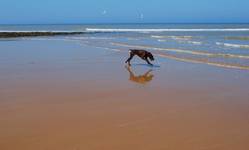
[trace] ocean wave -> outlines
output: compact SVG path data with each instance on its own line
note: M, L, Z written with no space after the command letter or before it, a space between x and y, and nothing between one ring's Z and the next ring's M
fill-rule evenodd
M159 39L156 41L161 42L167 42L167 40L163 39Z
M248 49L249 47L249 45L245 45L237 44L226 43L216 42L216 45L227 46L225 47L239 48L244 48Z
M166 39L171 39L176 40L182 42L184 42L195 45L201 45L202 43L203 42L195 41L191 41L193 38L193 36L165 36L151 35L152 38L154 38L158 39L159 42L166 42L165 38Z
M195 45L201 45L202 43L203 42L195 41L182 41L180 42L184 42ZM165 39L159 39L156 41L161 42L167 42L167 40Z
M186 42L194 45L201 45L202 43L203 42L195 41L188 41Z
M89 40L87 39L94 40L107 40L116 39L112 37L70 37L70 39L81 40Z
M86 31L91 32L220 32L229 31L233 32L238 31L249 31L249 28L235 28L219 29L118 29L112 28L114 29L108 28L86 28Z
M187 50L172 48L161 48L150 46L136 45L132 45L124 43L110 43L113 45L125 47L131 48L146 49L150 49L162 51L165 51L178 53L182 53L194 55L197 55L211 57L216 57L233 58L238 58L249 59L249 55L240 55L224 53L215 53L203 52L199 51Z
M150 37L158 39L168 39L169 38L179 40L188 40L192 39L192 36L161 36L153 35Z

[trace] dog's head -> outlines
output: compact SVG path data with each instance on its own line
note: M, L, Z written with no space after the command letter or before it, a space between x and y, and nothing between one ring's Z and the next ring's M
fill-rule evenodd
M154 59L153 55L149 52L148 51L148 56L151 61L154 61Z

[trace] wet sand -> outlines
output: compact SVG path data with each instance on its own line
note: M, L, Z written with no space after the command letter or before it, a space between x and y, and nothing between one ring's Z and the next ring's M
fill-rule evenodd
M161 65L152 68L137 59L133 61L134 65L129 68L125 67L124 61L127 57L126 53L112 51L80 45L76 42L36 40L14 40L12 41L0 41L0 150L7 150L99 150L140 150L184 150L244 150L249 149L249 92L249 71L242 70L222 68L200 64L181 62L174 60L157 57Z

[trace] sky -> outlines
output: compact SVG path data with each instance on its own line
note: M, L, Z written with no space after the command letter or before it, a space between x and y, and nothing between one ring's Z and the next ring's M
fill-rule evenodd
M59 24L92 23L249 23L249 0L0 0L0 24Z

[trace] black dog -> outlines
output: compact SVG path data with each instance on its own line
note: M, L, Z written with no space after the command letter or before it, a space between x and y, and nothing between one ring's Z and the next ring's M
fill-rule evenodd
M145 50L130 49L129 53L130 51L130 56L126 61L125 63L129 63L127 64L131 65L130 62L132 58L136 55L147 62L148 64L152 65L154 65L150 63L148 59L148 58L152 61L154 61L154 59L153 55L149 52Z

